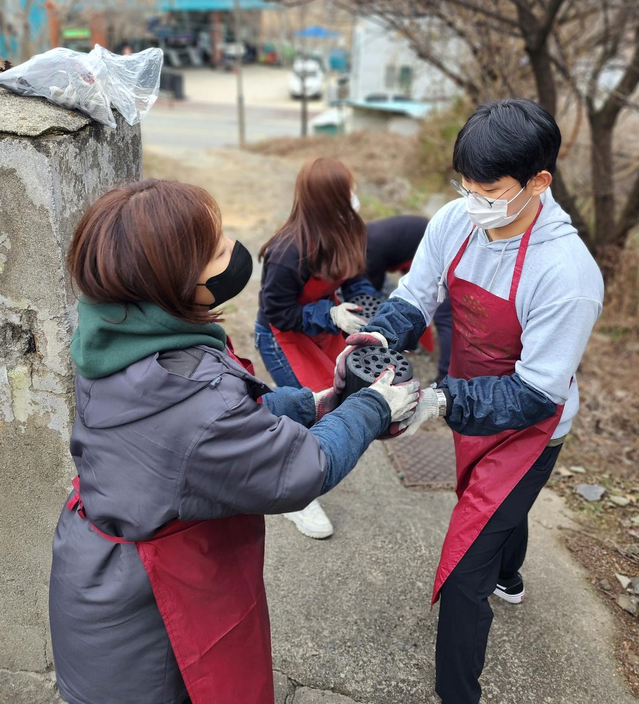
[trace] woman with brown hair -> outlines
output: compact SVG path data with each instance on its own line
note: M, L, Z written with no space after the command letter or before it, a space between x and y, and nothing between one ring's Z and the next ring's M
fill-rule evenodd
M249 362L236 357L222 327L218 306L239 293L251 276L252 259L245 247L223 235L217 204L203 189L161 181L146 181L110 191L89 208L77 227L68 256L68 268L82 296L78 305L79 322L70 347L76 366L76 414L70 449L78 474L55 531L50 589L50 622L57 681L62 698L73 704L272 704L274 700L268 614L263 582L264 514L298 510L342 480L377 434L411 411L416 402L416 384L391 386L394 373L389 368L373 386L347 399L338 409L332 390L314 394L308 389L270 389L254 376Z
M315 391L332 386L336 358L345 348L343 333L356 333L365 322L358 314L359 307L348 301L360 294L377 295L376 289L362 276L366 269L366 226L358 214L359 202L354 192L354 175L342 162L327 158L319 158L304 164L297 178L293 207L288 220L260 250L260 258L263 262L262 280L254 343L277 386L308 387ZM285 514L305 536L320 539L331 536L334 529L318 502L314 501L303 511ZM335 295L341 289L343 304Z

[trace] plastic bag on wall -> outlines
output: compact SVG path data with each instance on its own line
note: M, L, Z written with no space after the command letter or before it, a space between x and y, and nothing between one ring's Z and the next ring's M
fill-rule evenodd
M137 53L126 55L117 55L97 45L91 53L98 52L107 69L107 93L112 104L131 126L138 123L146 116L157 99L159 91L161 70L163 63L163 52L159 49L153 48Z
M115 107L130 125L137 124L148 112L158 96L163 55L161 49L148 49L139 53L122 56L116 55L96 44L95 48L87 54L64 48L57 48L33 57L26 62L0 74L0 85L22 95L43 97L54 103L66 108L80 110L102 124L115 128L116 124L111 106Z

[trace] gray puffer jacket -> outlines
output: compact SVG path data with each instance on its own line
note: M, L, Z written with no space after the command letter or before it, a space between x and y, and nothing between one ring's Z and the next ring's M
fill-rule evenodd
M110 376L92 380L76 377L77 414L70 447L80 478L86 521L74 510L63 508L54 539L50 595L50 616L57 680L63 698L73 704L179 704L187 700L185 688L145 571L135 545L111 543L92 530L91 524L108 534L134 541L150 539L158 529L175 519L186 521L212 519L238 514L263 514L299 510L344 477L373 439L388 426L390 414L386 402L376 393L365 389L309 429L315 419L315 405L309 389L271 391L225 353L204 347L151 355Z

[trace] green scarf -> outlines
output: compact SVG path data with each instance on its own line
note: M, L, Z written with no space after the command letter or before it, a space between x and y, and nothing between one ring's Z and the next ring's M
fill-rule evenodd
M125 308L117 304L93 304L83 296L78 303L79 321L71 342L71 355L78 373L89 380L110 375L143 358L158 352L186 348L198 345L205 345L221 351L226 347L226 334L219 324L193 324L180 320L153 303L128 304Z

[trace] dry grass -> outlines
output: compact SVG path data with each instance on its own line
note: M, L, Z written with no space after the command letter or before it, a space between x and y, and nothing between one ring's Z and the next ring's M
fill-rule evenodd
M639 463L639 376L636 371L639 358L639 249L633 246L627 248L620 262L616 277L607 290L604 312L589 343L578 372L581 400L581 407L566 449L569 456L577 464L589 464L639 485L635 469Z
M607 288L603 314L592 336L578 372L581 401L580 411L576 419L567 449L572 459L608 470L620 476L634 479L639 458L639 376L636 371L639 358L639 248L632 243L625 251L620 260L615 278Z
M622 330L632 331L639 327L639 241L631 238L619 261L618 270L613 281L608 287L606 293L606 317L609 326L614 326Z
M636 311L634 316L624 315L624 328L611 323L615 318L613 302L611 316L604 315L591 339L578 373L581 401L581 407L559 461L566 466L578 465L586 469L588 473L551 480L551 486L565 498L579 517L583 529L566 535L566 544L590 574L592 584L612 610L617 626L615 649L632 693L639 697L639 630L637 618L620 609L616 603L617 597L624 592L614 574L620 574L632 577L639 575L639 479L636 472L639 459L639 377L636 370L639 357L639 334ZM588 504L575 493L575 486L580 483L599 484L605 487L607 493L603 501ZM624 497L629 503L623 507L608 501L609 496Z
M423 122L418 135L414 137L388 133L361 132L341 136L319 135L309 137L304 140L297 138L282 138L270 140L249 146L249 150L260 154L284 157L301 161L318 157L328 157L342 160L360 177L377 186L383 187L400 179L408 180L417 190L433 193L445 189L452 174L451 159L455 137L472 110L462 101L452 107L432 114L428 120Z
M409 176L414 183L421 189L430 192L440 192L450 188L449 183L450 179L457 176L452 168L452 156L454 144L458 133L474 110L465 102L461 100L449 108L440 110L432 114L422 124L418 135L416 159L412 160L409 166L411 170Z
M588 571L593 585L612 610L617 624L616 651L631 692L639 697L639 628L636 618L617 607L616 600L624 591L615 577L616 573L633 577L639 575L639 478L636 471L639 460L639 376L637 372L639 356L639 249L631 245L621 260L615 281L607 290L604 313L592 336L578 372L581 407L559 461L566 466L578 465L587 469L587 474L555 479L550 485L564 496L580 517L583 530L566 535L567 545ZM575 486L580 483L598 483L606 488L608 497L612 495L623 497L629 501L627 506L621 507L605 500L588 504L575 493Z
M637 372L637 362L639 358L639 335L635 329L611 327L605 315L593 334L579 369L578 376L581 400L581 407L565 449L566 461L606 471L639 484L636 469L639 459L639 376Z
M416 164L416 139L394 134L362 132L340 136L320 135L312 136L302 140L298 138L277 138L251 145L248 150L264 155L279 156L301 161L319 157L327 157L341 160L349 166L356 174L376 185L381 186L398 177L408 178Z

